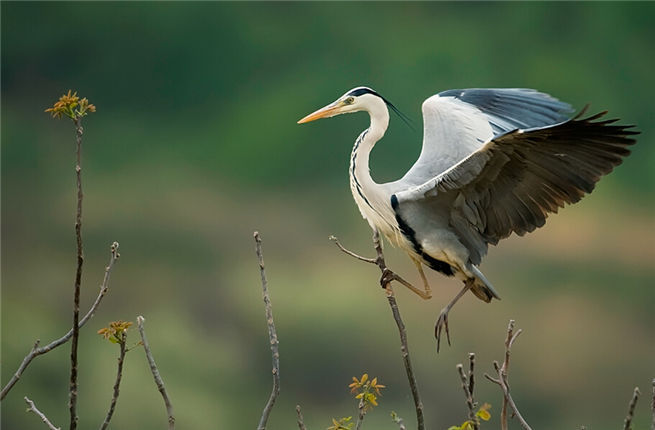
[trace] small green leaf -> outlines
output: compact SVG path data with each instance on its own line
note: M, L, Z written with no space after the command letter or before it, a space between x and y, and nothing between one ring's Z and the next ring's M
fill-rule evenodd
M491 415L488 410L491 408L491 405L487 403L484 403L477 412L476 415L479 418L485 421L488 421L491 417Z

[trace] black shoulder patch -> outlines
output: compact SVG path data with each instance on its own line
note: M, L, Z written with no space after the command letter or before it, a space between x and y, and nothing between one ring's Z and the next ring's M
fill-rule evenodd
M395 212L398 207L398 200L396 195L394 193L391 197L391 205Z

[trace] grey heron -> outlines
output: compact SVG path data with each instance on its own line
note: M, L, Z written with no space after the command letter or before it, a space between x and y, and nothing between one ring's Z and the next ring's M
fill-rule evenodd
M448 313L457 300L469 290L485 303L500 297L478 267L487 252L489 244L495 245L513 232L520 236L543 226L549 213L555 213L566 204L574 203L593 190L597 181L619 164L630 152L628 147L635 143L631 126L613 124L618 120L601 120L605 112L583 118L586 108L574 117L570 105L542 92L523 88L447 90L428 98L422 105L424 123L422 148L418 159L401 179L386 183L376 183L369 173L369 156L374 146L385 134L390 120L389 109L399 113L393 104L369 87L357 87L347 92L332 103L302 118L298 124L346 113L365 111L370 115L370 126L359 135L351 152L349 171L351 191L358 208L373 230L381 233L391 244L404 250L415 263L423 283L422 289L409 285L410 289L426 300L431 297L431 289L423 271L424 265L447 276L454 276L464 282L464 287L441 312L434 329L438 348L443 327L449 343Z

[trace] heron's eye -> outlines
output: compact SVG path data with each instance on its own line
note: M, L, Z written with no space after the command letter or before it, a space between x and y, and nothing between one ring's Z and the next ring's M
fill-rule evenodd
M349 97L343 102L347 105L353 104L355 99L353 98L355 97Z

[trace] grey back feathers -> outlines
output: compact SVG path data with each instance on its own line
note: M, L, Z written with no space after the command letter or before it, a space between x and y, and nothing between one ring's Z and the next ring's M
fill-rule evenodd
M531 89L516 88L512 89L458 89L450 90L439 93L438 97L453 97L478 108L486 117L493 130L495 136L517 129L524 129L547 126L567 120L573 111L570 105L560 101L547 94Z

